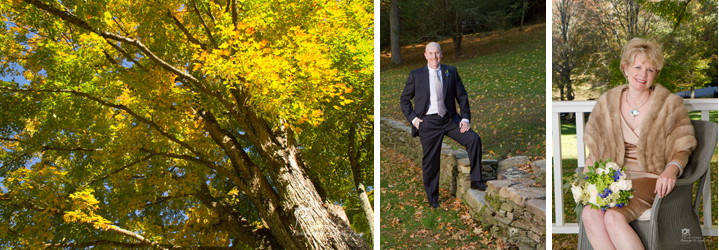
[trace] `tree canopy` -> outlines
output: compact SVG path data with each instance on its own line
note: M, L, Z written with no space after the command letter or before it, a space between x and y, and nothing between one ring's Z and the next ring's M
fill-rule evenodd
M476 0L458 0L454 1L440 0L407 0L397 3L398 7L396 13L399 23L400 37L394 42L406 45L448 38L452 38L455 46L455 56L461 56L461 43L463 35L521 26L525 16L529 19L539 19L543 17L546 5L544 1L534 0L515 1L499 0L482 1ZM380 12L383 17L390 17L392 6L391 0L382 0ZM381 34L391 34L390 18L381 18L380 23ZM392 43L389 35L383 35L380 39L381 49L388 50Z
M704 0L696 1L657 1L635 0L628 1L606 0L579 1L574 0L554 0L553 5L553 72L555 76L553 85L561 91L561 100L573 98L572 85L589 84L593 86L610 87L627 83L619 68L621 48L626 42L635 37L654 39L661 45L665 57L664 66L656 82L673 91L683 90L717 84L717 2Z
M0 81L0 184L0 248L75 248L114 249L121 248L244 249L269 247L273 249L368 249L371 235L372 202L364 181L373 179L373 9L371 1L156 0L152 1L107 0L89 1L12 0L0 3L0 76L7 80Z

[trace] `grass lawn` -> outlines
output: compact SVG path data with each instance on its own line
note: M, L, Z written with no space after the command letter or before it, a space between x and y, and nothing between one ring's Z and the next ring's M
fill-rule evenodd
M522 155L535 159L545 159L545 24L538 24L524 32L513 30L477 36L482 38L466 39L465 44L472 57L458 60L445 54L442 62L456 67L468 93L472 112L472 127L482 138L485 158L502 159ZM447 190L440 190L440 209L434 210L428 206L422 182L421 168L416 167L413 161L389 148L381 146L381 249L517 249L515 245L502 245L504 240L495 238L472 219L467 207L458 198L450 196ZM383 70L381 74L381 116L397 120L409 125L400 109L399 98L409 72L426 64L417 45L403 47L403 55L405 66ZM455 148L464 148L448 138L445 142ZM445 41L439 41L445 51L451 50Z
M482 138L485 158L500 160L514 156L524 155L534 159L544 159L545 153L545 29L535 28L522 33L510 33L493 37L486 46L495 46L497 50L489 51L470 59L453 61L451 65L456 67L468 93L472 112L471 126ZM409 72L414 69L426 65L426 61L405 62L405 66L385 70L381 72L380 80L381 102L381 116L397 120L409 125L401 111L399 99ZM462 148L450 139L444 141L456 148Z
M563 121L561 125L562 164L562 179L563 183L567 183L576 178L573 170L577 167L576 134L576 129L573 121ZM717 169L718 163L717 153L716 151L710 165L711 177L712 208L712 222L717 225L718 212L717 214ZM576 249L577 239L577 235L571 234L567 235L561 234L552 234L553 249ZM563 194L564 213L565 215L564 219L565 223L577 223L574 211L575 204L570 191ZM717 237L705 237L705 241L708 249L717 249ZM690 112L690 119L697 120L701 119L700 112ZM710 111L710 121L717 122L717 111ZM700 207L699 211L700 221L703 217L703 207ZM555 208L553 196L552 203L552 214ZM552 192L554 192L554 186L552 186ZM696 187L693 193L696 194ZM548 175L553 176L549 172ZM550 172L554 169L549 169ZM555 218L551 221L554 222Z
M457 197L452 197L447 189L440 189L440 208L434 210L429 207L422 183L421 168L416 167L413 161L389 148L381 146L381 187L381 236L380 241L381 249L509 249L509 246L501 245L502 240L493 237L472 219L467 207Z

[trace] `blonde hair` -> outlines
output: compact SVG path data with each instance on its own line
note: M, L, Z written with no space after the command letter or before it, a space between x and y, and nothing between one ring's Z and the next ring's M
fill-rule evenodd
M655 41L653 39L649 40L641 38L633 38L626 44L622 47L622 55L620 65L620 69L624 74L624 68L629 65L633 63L636 55L640 53L656 68L658 72L662 70L663 64L664 56L659 44Z

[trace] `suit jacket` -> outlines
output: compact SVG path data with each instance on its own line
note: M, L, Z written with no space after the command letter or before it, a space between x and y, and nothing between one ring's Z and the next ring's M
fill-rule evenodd
M430 102L430 83L428 67L426 65L410 72L400 98L400 102L401 108L407 120L411 123L416 116L421 119L426 115ZM470 120L471 115L467 92L455 67L446 65L440 65L441 71L444 96L444 102L447 113L454 122L458 124L462 119L466 119ZM412 137L418 136L419 131L412 125ZM461 115L457 113L455 99L459 105ZM414 109L411 101L414 98Z

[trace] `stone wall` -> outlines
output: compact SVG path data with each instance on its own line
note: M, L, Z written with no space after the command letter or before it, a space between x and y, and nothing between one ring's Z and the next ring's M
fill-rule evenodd
M495 160L483 160L483 175L489 187L485 192L470 189L469 162L466 150L453 150L443 143L441 159L440 187L450 190L451 194L459 198L468 206L473 218L481 223L484 230L488 230L496 237L501 237L511 243L519 244L520 249L545 249L545 203L545 188L543 183L537 184L534 179L544 180L544 161L532 162L532 174L519 170L518 166L531 163L527 157L513 157L499 162ZM380 140L383 146L389 147L415 161L416 167L421 167L421 160L422 156L421 145L418 137L411 137L411 129L402 123L391 119L381 118Z

